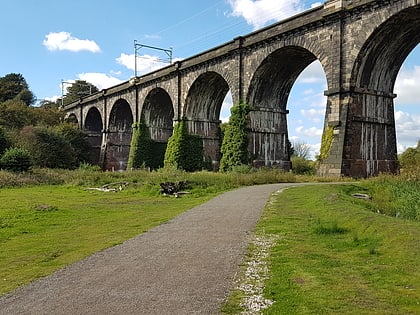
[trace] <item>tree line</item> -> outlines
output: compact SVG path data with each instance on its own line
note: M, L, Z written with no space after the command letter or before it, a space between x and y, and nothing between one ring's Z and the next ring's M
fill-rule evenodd
M68 87L66 95L62 98L55 101L43 100L36 106L37 99L22 74L11 73L0 78L0 168L13 171L26 171L31 167L65 168L72 169L77 167L82 163L89 163L89 145L87 141L87 135L75 125L65 120L65 114L60 105L69 103L80 97L80 93L89 86L88 82L80 81ZM93 87L96 92L97 88L92 86Z

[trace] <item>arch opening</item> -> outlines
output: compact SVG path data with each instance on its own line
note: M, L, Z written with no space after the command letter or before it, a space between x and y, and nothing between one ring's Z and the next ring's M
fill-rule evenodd
M289 113L287 106L292 88L299 76L310 64L314 62L317 58L313 53L302 47L294 46L288 46L275 51L265 58L255 73L252 79L247 97L247 103L251 105L253 109L249 116L250 133L249 146L249 150L252 156L253 164L258 167L265 166L272 166L279 167L285 170L290 170L291 166L290 159L290 144L288 130L287 116Z
M222 107L225 100L229 100L228 93L230 90L228 83L220 74L211 71L200 75L193 83L188 93L185 105L185 110L184 115L188 122L188 127L191 134L199 135L203 139L204 157L206 161L211 162L211 166L213 170L219 169L221 139L220 124L221 123L220 116Z
M109 129L107 132L107 137L104 164L104 169L119 171L126 170L130 149L132 134L133 116L131 108L129 104L126 100L120 99L114 104L110 113L109 124Z
M343 165L344 175L359 177L368 177L384 172L397 173L399 169L397 154L397 146L394 101L395 96L394 91L397 76L406 58L420 42L420 7L416 6L401 11L390 18L377 28L367 40L356 60L352 73L350 88L353 97L349 102L346 126L346 141L343 154Z
M90 159L90 163L95 164L100 164L100 157L102 142L102 138L103 126L102 117L99 111L96 107L91 107L86 116L84 127L87 132L88 138L88 143L90 144L91 150L89 155Z
M401 68L397 76L394 91L397 96L394 101L397 145L397 153L402 153L407 149L411 147L416 147L420 139L420 89L418 88L420 85L420 44L418 44L414 50L408 55Z
M68 115L65 120L68 123L79 124L79 122L76 115L73 113L72 113Z
M174 110L172 101L168 93L164 90L160 88L155 88L148 94L145 100L142 111L141 118L146 124L149 128L151 137L154 141L163 143L167 143L168 139L172 135L173 129Z

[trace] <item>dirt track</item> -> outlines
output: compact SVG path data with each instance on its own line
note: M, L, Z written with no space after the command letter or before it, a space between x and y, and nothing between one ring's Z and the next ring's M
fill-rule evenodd
M161 314L218 314L220 307L230 290L232 282L255 226L271 193L296 184L275 184L243 188L223 194L202 205L198 206L170 221L122 244L100 252L44 278L0 298L0 314Z

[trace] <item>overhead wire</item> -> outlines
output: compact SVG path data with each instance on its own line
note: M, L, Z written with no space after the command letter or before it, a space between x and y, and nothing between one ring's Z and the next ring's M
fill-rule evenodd
M219 26L208 31L204 34L184 42L172 45L175 52L179 51L188 46L189 50L197 52L211 48L222 44L230 40L234 37L247 34L255 30L244 18L243 18L235 22L228 21ZM269 21L276 22L299 13L311 7L314 3L318 3L320 1L304 0L298 7L287 10L280 8L271 12ZM173 29L195 19L200 16L219 6L221 4L227 1L218 1L218 2L209 7L202 10L197 13L170 26L156 33L161 34ZM256 18L264 18L264 14L256 15Z

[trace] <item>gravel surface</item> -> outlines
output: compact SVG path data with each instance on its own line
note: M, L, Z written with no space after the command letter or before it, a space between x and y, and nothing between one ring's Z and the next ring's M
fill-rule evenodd
M233 285L233 279L252 236L252 232L271 193L296 184L275 184L241 188L221 195L202 205L196 207L172 220L122 244L97 253L83 260L58 271L51 275L34 282L0 298L0 314L139 314L218 314L221 306Z

